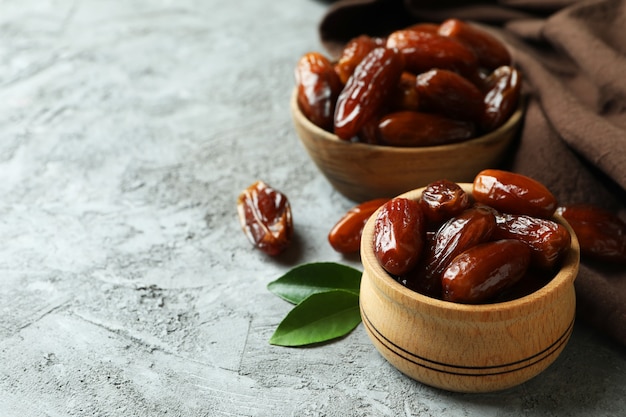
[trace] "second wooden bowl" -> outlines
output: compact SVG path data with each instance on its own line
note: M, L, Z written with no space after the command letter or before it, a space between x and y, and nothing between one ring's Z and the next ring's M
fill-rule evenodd
M514 139L521 123L524 110L522 102L506 123L494 131L477 138L458 143L439 146L404 148L354 143L342 140L335 135L320 128L308 120L299 109L296 89L291 98L291 112L296 131L309 156L335 189L351 200L359 202L377 198L394 196L444 178L456 182L471 182L477 173L484 169L498 167Z
M374 213L362 231L361 254L364 271L362 277L360 293L360 309L365 329L374 345L384 358L401 372L425 384L456 392L488 392L501 390L521 384L542 372L559 356L569 339L573 329L575 313L574 281L578 271L580 249L575 234L563 218L555 214L554 219L568 229L573 239L561 268L548 284L533 293L511 301L479 305L458 304L429 297L408 289L391 277L378 263L373 251ZM417 189L401 196L418 200L423 189ZM472 184L460 184L466 192L471 192Z

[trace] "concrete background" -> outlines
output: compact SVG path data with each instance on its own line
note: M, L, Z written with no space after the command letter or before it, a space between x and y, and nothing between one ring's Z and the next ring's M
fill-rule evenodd
M0 416L483 416L619 416L626 410L626 355L623 348L579 323L562 355L547 371L524 385L499 393L480 395L452 394L407 379L384 361L371 345L362 326L335 343L300 350L271 346L267 340L291 306L267 291L266 284L300 262L335 261L359 267L358 259L346 259L332 251L325 239L329 228L353 204L335 192L308 159L293 130L288 109L295 62L305 51L320 50L316 26L327 5L312 0L232 1L204 0L0 0L0 395ZM274 260L252 249L238 226L234 201L241 190L260 178L289 195L297 229L293 248Z

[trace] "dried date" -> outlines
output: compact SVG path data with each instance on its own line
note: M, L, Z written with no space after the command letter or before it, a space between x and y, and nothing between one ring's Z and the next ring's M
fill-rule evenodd
M407 287L423 294L435 297L441 297L441 275L452 259L465 250L481 243L488 242L496 228L496 220L492 210L482 207L475 207L467 210L443 224L437 231L424 252L423 259L416 269L405 275L402 279Z
M478 59L472 50L453 38L423 31L413 30L398 30L390 34L387 39L386 47L399 50L405 60L405 65L407 70L417 74L427 71L433 68L448 69L466 75L474 75L478 68Z
M453 71L441 69L433 69L420 74L416 78L416 86L422 105L426 110L442 114L453 119L460 119L474 121L478 121L484 112L483 94L474 84L462 76Z
M356 142L379 145L380 143L378 136L378 122L380 117L378 115L374 115L362 126L358 133Z
M406 71L402 73L395 90L390 100L389 107L397 111L407 110L416 111L420 110L420 102L419 95L417 90L416 75Z
M329 233L328 240L332 248L339 253L347 254L359 251L362 232L366 222L375 211L382 205L386 203L389 199L384 198L366 201L348 210L342 217L333 227Z
M469 196L457 183L445 179L433 182L427 185L422 192L421 198L419 202L421 206L427 221L431 224L439 225L453 217L457 216L470 207L471 202Z
M456 120L435 114L411 111L399 111L385 116L378 122L378 136L381 144L399 147L409 147L432 146L459 142L471 138L475 131L474 124L468 121Z
M284 194L261 181L257 181L244 190L237 199L237 208L240 224L246 236L255 247L271 256L277 255L284 251L290 244L293 233L293 224L290 203Z
M557 205L557 201L554 195L541 183L527 176L507 171L488 169L480 172L475 178L473 184L473 197L478 202L492 207L501 212L513 214L522 214L542 218L550 218L555 212Z
M453 18L445 21L439 26L438 33L458 40L472 49L477 57L480 66L492 70L503 65L510 65L511 61L511 57L509 52L505 45L494 36L486 31L458 19Z
M501 291L493 298L489 301L494 303L510 301L516 299L524 297L542 288L554 278L554 271L541 269L532 268L532 254L531 256L531 263L525 275L516 283L511 286L506 288Z
M422 23L417 23L409 26L404 29L409 30L411 30L421 32L425 32L433 34L438 34L439 28L439 24L426 22L420 22Z
M522 82L520 72L509 66L503 66L498 68L486 78L485 83L484 107L480 120L480 125L483 131L492 131L507 121L516 109L520 99Z
M420 206L413 200L402 198L394 198L383 205L377 215L374 225L374 253L381 266L392 275L402 275L414 268L420 258L425 239L424 218Z
M374 49L385 45L385 40L377 37L371 37L367 35L361 35L350 40L343 49L342 52L335 65L335 69L342 83L345 84L353 73L358 64L362 61L365 56Z
M526 244L514 239L504 239L477 245L463 252L454 258L442 273L442 295L444 300L453 302L475 304L487 301L504 289L510 287L519 281L525 275L530 263L530 250Z
M319 53L315 52L311 52L302 56L298 62L296 67L295 74L297 89L297 99L299 107L307 119L324 130L332 131L334 119L335 104L339 94L343 86L332 64L326 57Z
M543 219L525 215L502 214L501 216L497 216L497 227L494 235L494 239L516 239L527 245L531 251L531 264L536 267L547 270L553 270L557 268L564 255L571 245L571 236L565 227L549 219Z
M578 239L583 257L613 263L626 264L626 224L615 214L605 209L592 205L567 205L558 208L557 212L562 215L573 229Z
M394 89L404 70L404 61L401 55L394 49L380 47L372 50L357 66L341 92L337 100L334 118L334 132L340 139L349 140L355 136L364 125L382 108L393 93Z

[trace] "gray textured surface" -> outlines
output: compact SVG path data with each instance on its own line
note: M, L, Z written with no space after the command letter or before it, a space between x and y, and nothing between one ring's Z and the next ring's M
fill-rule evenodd
M293 266L308 261L336 261L359 265L334 253L325 241L329 227L352 203L335 193L313 166L295 137L288 110L295 61L307 50L320 50L315 27L326 5L310 0L235 1L201 0L136 0L132 1L0 0L0 367L0 417L15 416L443 416L622 415L626 407L626 356L623 349L579 324L561 357L543 374L522 386L500 393L484 395L453 394L426 387L399 374L375 352L361 326L339 342L300 350L270 346L266 341L291 306L266 291L266 284ZM234 204L240 190L260 178L289 195L297 229L296 244L283 256L273 260L252 249L239 229Z

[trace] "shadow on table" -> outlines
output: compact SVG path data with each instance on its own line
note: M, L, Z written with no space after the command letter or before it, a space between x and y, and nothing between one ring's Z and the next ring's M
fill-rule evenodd
M304 257L306 251L306 247L304 238L302 234L301 234L296 227L291 242L289 246L285 251L278 255L272 258L278 263L287 266L293 267L301 263Z
M320 245L319 237L312 243L308 245L307 240L311 238L305 233L300 232L296 229L294 232L290 246L281 254L272 258L277 262L286 266L294 267L304 262L307 257L307 246L316 245ZM342 255L342 259L337 261L338 263L353 264L360 264L360 256L358 252L353 254L348 254ZM320 259L320 262L327 260Z

